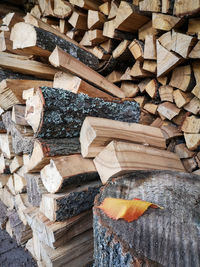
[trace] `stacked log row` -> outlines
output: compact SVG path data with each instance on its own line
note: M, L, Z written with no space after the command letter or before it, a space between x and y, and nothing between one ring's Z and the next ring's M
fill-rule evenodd
M0 181L2 213L0 217L1 227L5 228L21 244L25 244L39 265L52 266L68 265L79 266L92 262L92 226L91 207L101 185L100 178L104 184L111 177L116 177L135 170L169 169L199 173L200 163L199 146L200 142L199 115L200 100L199 95L199 43L198 12L200 5L194 0L188 5L186 0L181 2L177 1L127 1L62 1L39 0L25 17L19 11L6 14L0 3L1 24L0 31L0 105L3 122L0 126L0 145L1 149L0 166L1 177Z

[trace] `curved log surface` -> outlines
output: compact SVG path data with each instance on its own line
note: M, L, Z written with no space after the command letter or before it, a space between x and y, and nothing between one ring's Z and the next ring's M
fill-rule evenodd
M26 120L32 127L37 138L56 138L75 137L79 136L81 127L84 120L87 116L99 117L128 122L139 122L140 110L138 103L131 101L124 101L124 102L116 100L111 102L100 98L92 98L84 94L75 94L71 92L60 89L45 87L41 87L37 92L37 94L27 101L26 110Z
M200 233L199 222L200 200L200 176L169 171L134 171L133 173L109 181L101 190L100 194L96 196L93 213L94 221L93 225L94 229L95 250L94 254L95 262L94 267L113 266L117 267L124 266L128 267L133 266L200 266ZM152 202L163 207L165 209L149 209L138 219L129 223L124 220L115 221L106 216L98 207L106 197L111 197L127 199L139 198L143 200Z

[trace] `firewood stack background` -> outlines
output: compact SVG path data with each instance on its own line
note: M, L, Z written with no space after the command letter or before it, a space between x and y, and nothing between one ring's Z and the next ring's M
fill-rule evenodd
M172 170L200 174L200 118L200 32L199 1L140 0L126 1L114 0L110 1L102 0L57 0L13 1L1 1L0 8L0 111L1 115L0 128L0 188L0 225L20 244L25 246L31 253L39 266L85 266L93 262L92 208L94 199L100 188L109 178L118 176L137 170Z

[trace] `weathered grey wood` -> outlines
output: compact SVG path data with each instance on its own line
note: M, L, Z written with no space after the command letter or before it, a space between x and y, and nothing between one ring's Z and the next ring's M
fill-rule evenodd
M29 225L24 225L22 221L20 219L17 212L13 209L8 212L8 216L10 221L10 223L13 233L14 237L15 237L18 244L23 244L29 240L32 236L32 231Z
M29 80L30 79L38 79L30 75L25 75L20 73L9 71L11 70L7 70L0 68L0 82L5 79L22 79L26 80L25 79Z
M41 114L40 120L36 121L34 117L34 109L37 109L31 105L27 106L27 114L26 119L31 126L35 125L33 129L37 138L55 138L74 137L79 136L82 123L86 116L100 117L129 122L139 122L140 111L138 103L131 101L126 101L122 102L117 100L112 102L108 101L98 98L91 98L86 95L82 94L75 94L71 92L60 89L57 89L45 87L41 87L37 92L40 99L42 99L41 104ZM31 115L32 121L28 118L31 108L33 112Z
M8 220L7 211L7 207L1 200L0 203L0 227L1 229L5 229L7 220Z
M48 193L43 184L39 174L36 173L32 174L27 173L25 176L27 183L27 190L28 200L30 204L36 207L39 207L42 198L42 194Z
M200 202L199 204L200 181L200 177L197 175L167 171L136 171L130 174L125 175L114 180L110 180L106 186L102 189L100 194L96 197L93 211L93 216L94 222L93 226L94 230L94 251L95 267L111 266L110 263L114 266L135 266L136 262L140 262L140 266L200 266L200 259L199 216ZM160 205L164 209L156 209L150 208L139 218L132 222L128 222L122 219L118 220L109 219L98 207L106 197L110 197L128 199L138 198Z
M42 194L42 200L40 206L40 210L49 220L54 221L62 221L77 215L84 211L89 210L93 206L93 202L96 195L99 191L101 185L100 181L96 182L90 182L78 187L76 186L69 187L65 192L57 194Z
M31 48L29 43L31 53L36 55L43 56L49 56L52 51L58 46L65 51L85 64L93 69L97 69L99 65L98 58L91 53L78 46L72 42L66 40L52 33L40 28L27 24L23 22L18 22L13 28L11 34L11 38L13 41L13 45L14 49L21 48L29 48L25 44L22 34L23 31L26 37L26 34L30 33L30 41L33 40ZM34 39L36 35L36 40Z
M23 127L21 128L14 123L12 120L12 116L10 111L7 111L9 112L5 112L2 116L2 119L5 126L8 134L10 133L12 137L12 145L14 153L18 154L22 154L22 153L26 154L30 154L33 148L33 140L32 136L26 136L26 132L27 128L24 128L24 133L25 134L21 133L19 129L22 129L22 132L23 132Z

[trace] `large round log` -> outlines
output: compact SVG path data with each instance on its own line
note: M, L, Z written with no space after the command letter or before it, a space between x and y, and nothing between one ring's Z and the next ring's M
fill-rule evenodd
M121 100L110 101L99 98L92 98L84 94L75 94L71 92L60 89L45 87L41 87L32 98L28 99L26 105L26 120L32 127L35 134L38 138L56 138L75 137L79 136L82 124L86 116L99 117L128 122L139 122L140 112L138 103L131 101L119 101Z
M109 181L101 190L100 194L96 196L93 212L94 223L94 253L95 267L127 266L125 267L136 266L200 266L200 216L200 176L169 171L136 171L132 173ZM154 203L163 207L165 209L156 209L150 208L140 217L136 221L128 222L122 219L114 220L105 215L98 207L106 197L129 199L137 198Z

